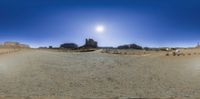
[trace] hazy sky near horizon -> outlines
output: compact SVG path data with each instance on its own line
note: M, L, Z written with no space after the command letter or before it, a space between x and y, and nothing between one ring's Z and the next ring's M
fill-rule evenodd
M73 42L79 45L83 44L86 38L93 38L98 42L100 46L117 46L123 44L135 43L139 44L143 46L152 46L156 47L161 46L194 46L198 42L200 42L200 0L0 0L0 42L9 41L17 41L29 44L33 47L44 46L50 46L48 45L58 46L62 43L69 42ZM104 26L105 30L101 33L96 33L95 28L99 25Z

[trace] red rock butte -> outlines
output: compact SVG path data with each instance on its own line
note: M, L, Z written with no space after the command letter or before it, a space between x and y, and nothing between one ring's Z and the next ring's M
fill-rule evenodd
M30 48L30 46L26 44L22 44L18 42L12 42L8 41L10 42L5 42L1 44L0 43L0 48Z

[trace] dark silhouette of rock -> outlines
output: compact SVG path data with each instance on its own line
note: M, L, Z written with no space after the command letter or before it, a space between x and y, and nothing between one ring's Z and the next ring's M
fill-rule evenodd
M49 49L52 49L53 47L54 46L49 46Z
M81 47L86 48L97 48L98 47L97 42L92 39L88 38L90 39L86 39L85 41L85 45Z
M128 45L124 45L118 46L118 49L142 49L142 47L136 44L126 44Z
M74 43L63 43L65 44L61 44L60 47L61 48L65 48L74 49L78 48L78 45Z

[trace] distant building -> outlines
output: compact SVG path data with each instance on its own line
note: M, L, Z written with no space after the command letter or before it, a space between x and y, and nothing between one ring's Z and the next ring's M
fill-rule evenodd
M84 48L97 48L98 47L98 43L92 39L88 38L90 39L86 39L85 41L85 45L81 46Z
M74 49L78 48L78 45L74 43L63 43L65 44L61 44L60 47L61 48L65 48Z

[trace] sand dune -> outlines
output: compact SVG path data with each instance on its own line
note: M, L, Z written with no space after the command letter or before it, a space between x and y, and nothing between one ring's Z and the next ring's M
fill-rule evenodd
M146 97L153 98L158 97L162 98L177 97L200 97L200 77L199 79L200 71L200 56L176 57L171 56L167 57L159 55L140 56L128 55L123 55L109 54L97 52L89 52L85 53L77 52L60 52L44 50L23 50L15 53L0 55L0 96L48 96L91 97Z

